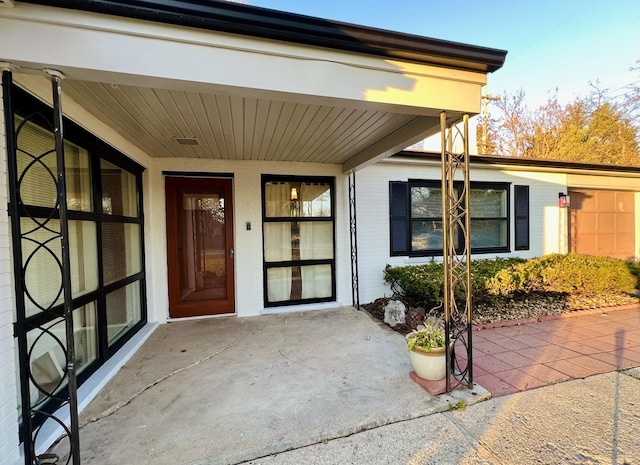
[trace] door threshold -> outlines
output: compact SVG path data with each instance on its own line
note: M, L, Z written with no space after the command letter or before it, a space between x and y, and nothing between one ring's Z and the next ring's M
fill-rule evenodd
M167 323L179 322L184 321L200 320L205 319L213 319L233 316L237 316L237 313L233 312L235 313L231 313L212 315L201 315L197 316L177 317L170 317L166 319Z

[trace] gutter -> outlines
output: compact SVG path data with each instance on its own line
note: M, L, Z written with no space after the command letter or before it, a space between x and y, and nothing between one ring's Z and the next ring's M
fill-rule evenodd
M534 168L539 171L548 172L557 172L583 174L605 173L616 176L640 177L640 166L614 165L557 160L526 158L520 157L477 155L469 155L470 164L487 165L496 169L507 169L525 171ZM429 164L433 162L441 164L441 153L402 150L388 158L383 162L414 164Z

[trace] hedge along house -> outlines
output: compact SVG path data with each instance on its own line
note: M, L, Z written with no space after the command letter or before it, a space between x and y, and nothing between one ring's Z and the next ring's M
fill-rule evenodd
M351 233L355 172L441 130L441 118L447 126L479 110L481 89L488 73L501 68L506 52L229 3L188 0L180 2L153 1L0 1L0 59L3 68L0 152L1 182L0 249L0 434L0 455L9 464L18 458L22 440L26 464L44 449L50 437L47 423L33 442L33 433L67 394L66 348L73 344L80 399L55 417L75 416L73 405L104 383L115 366L155 325L172 319L211 315L247 315L352 304L353 292ZM71 429L71 441L77 441L77 432ZM74 333L65 334L71 320Z
M495 156L471 155L470 160L472 174L470 202L471 240L471 256L475 259L502 257L532 258L548 254L572 252L630 260L640 260L640 168ZM359 278L361 300L366 303L390 294L390 289L383 281L383 271L386 265L403 266L442 259L442 226L440 174L440 154L411 151L403 151L358 172L357 202L360 206L358 218ZM367 213L372 209L361 208L364 203L377 205L375 216ZM380 225L381 218L388 219L384 225ZM363 251L380 251L375 254Z

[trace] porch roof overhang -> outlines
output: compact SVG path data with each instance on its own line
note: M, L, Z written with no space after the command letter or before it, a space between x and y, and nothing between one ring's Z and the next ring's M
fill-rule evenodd
M124 1L32 0L16 2L14 8L0 8L0 60L18 68L17 83L30 88L33 80L20 73L38 73L47 68L64 72L63 92L125 138L132 141L152 157L192 157L217 159L291 161L340 164L345 172L364 167L439 131L439 115L444 110L451 124L463 115L479 113L481 88L486 83L486 73L499 69L506 55L505 51L454 43L225 2L141 0ZM179 145L186 140L196 145Z

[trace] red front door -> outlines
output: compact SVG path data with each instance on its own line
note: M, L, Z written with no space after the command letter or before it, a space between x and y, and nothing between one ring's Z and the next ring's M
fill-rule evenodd
M172 318L181 317L235 313L234 293L233 240L232 181L228 179L200 179L173 177L166 177L167 224L167 249L168 263L169 313Z

